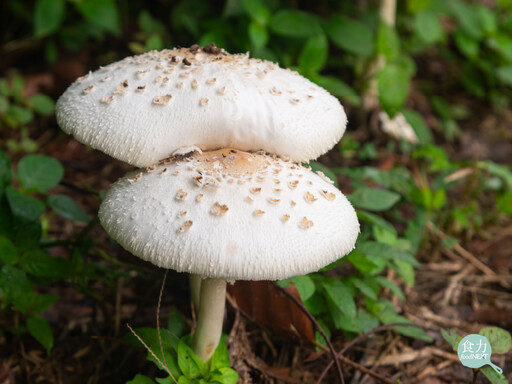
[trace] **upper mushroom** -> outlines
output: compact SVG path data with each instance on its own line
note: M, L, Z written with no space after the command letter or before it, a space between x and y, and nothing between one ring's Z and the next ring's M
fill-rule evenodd
M295 72L282 68L271 62L249 58L247 54L230 54L212 44L202 48L198 46L151 52L123 59L80 78L68 88L58 101L56 110L57 120L62 129L83 143L121 160L139 167L147 167L169 156L181 148L193 144L203 150L231 147L251 151L261 150L287 157L296 162L311 160L328 151L344 135L346 116L338 100L323 89Z

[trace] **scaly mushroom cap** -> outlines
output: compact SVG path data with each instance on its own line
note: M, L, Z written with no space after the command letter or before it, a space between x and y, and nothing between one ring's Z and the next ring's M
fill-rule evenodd
M181 147L195 145L203 150L231 147L253 151L262 150L288 157L297 162L313 159L326 152L339 141L345 130L346 116L338 100L323 89L293 71L283 69L271 62L248 58L248 54L228 54L212 44L202 48L198 46L150 52L108 65L75 81L58 100L56 111L58 123L65 132L73 135L79 141L118 159L139 167L147 167L169 156Z
M211 277L233 280L276 280L315 271L348 253L353 249L359 230L359 225L355 211L342 193L321 173L315 173L301 166L274 156L250 153L228 148L187 157L180 160L170 160L146 170L132 173L113 184L100 208L99 218L106 231L128 251L161 267Z

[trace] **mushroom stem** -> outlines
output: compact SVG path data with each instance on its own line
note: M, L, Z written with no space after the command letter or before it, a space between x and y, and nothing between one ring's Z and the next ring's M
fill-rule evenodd
M191 298L193 306L193 309L196 315L197 315L199 309L200 297L200 293L201 283L202 279L200 275L194 274L190 274L189 279L190 288L191 292Z
M198 320L196 330L192 338L192 347L197 356L206 362L210 359L219 343L221 336L225 305L226 285L226 281L222 279L210 278L206 278L201 282L200 293L200 298L198 312Z

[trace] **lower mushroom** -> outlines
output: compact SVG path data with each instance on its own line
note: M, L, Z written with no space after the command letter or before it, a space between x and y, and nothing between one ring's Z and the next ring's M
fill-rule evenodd
M133 254L158 266L205 277L199 284L197 276L191 279L191 287L200 287L200 296L192 294L198 317L197 327L192 339L193 349L202 360L208 361L217 346L221 336L225 299L226 281L240 280L277 280L316 271L353 250L360 229L355 211L342 193L321 172L317 174L306 168L280 158L262 153L249 153L229 148L169 159L138 173L131 173L113 184L100 208L99 216L102 225L112 238Z

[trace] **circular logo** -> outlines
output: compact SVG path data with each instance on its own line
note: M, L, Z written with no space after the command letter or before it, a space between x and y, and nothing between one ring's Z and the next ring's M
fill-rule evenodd
M494 364L490 360L492 351L490 343L486 337L478 334L471 334L464 337L458 344L457 353L462 364L467 367L474 368L479 368L485 365L490 365L493 369L499 373L502 373L502 369Z

